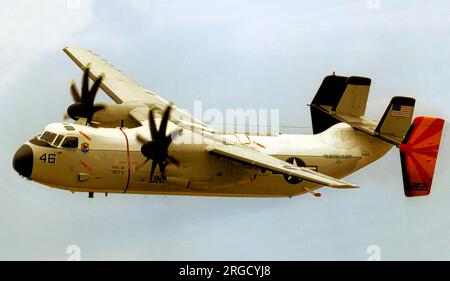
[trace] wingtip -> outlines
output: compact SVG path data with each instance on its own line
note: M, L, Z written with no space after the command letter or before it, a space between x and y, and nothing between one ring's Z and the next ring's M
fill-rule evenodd
M334 184L334 183L329 185L330 187L335 188L343 188L347 189L348 188L360 188L360 186L353 184L345 182L344 183Z
M343 183L342 188L360 188L359 185L354 184L346 182L344 182L344 185Z
M67 45L63 48L64 51L68 51L70 49L80 48L74 45L69 44Z
M66 45L62 50L66 53L70 53L72 51L81 50L85 50L91 52L91 50L84 48L74 45Z

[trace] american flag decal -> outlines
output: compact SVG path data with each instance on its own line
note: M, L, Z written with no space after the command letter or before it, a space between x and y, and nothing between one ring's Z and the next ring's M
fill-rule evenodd
M391 115L394 117L398 117L409 118L412 116L413 110L413 106L403 105L398 105L394 104L392 107Z

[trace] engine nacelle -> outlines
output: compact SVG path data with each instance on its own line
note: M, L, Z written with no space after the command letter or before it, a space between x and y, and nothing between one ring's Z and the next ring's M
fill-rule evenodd
M135 108L131 105L125 104L103 104L99 103L99 105L103 105L104 108L94 113L92 120L93 125L96 126L110 128L123 127L132 128L142 126L128 113Z

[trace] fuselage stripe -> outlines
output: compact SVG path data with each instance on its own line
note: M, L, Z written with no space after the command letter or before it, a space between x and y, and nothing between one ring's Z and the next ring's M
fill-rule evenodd
M80 134L84 136L84 137L90 141L92 140L88 135L81 131L79 131Z
M86 170L91 171L92 171L92 169L88 164L81 160L79 162Z
M126 134L123 130L124 129L120 128L118 129L124 134L126 142L127 154L128 172L127 182L124 190L123 193L126 193L129 185L131 174L131 160L130 156L129 143L128 138Z

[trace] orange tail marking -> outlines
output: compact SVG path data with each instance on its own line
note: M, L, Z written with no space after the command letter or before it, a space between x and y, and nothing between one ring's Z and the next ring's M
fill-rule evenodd
M430 193L441 137L445 120L434 117L416 117L400 147L400 152L402 167L405 195L408 196L416 196L427 195Z

